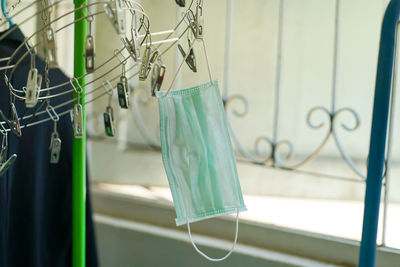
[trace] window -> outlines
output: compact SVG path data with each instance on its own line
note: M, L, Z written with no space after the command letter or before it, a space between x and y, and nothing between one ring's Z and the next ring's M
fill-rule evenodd
M341 1L338 9L334 0L273 1L253 0L244 4L237 1L206 1L206 44L214 79L218 79L224 97L227 102L226 108L237 156L240 179L249 211L244 213L242 219L358 241L361 237L366 168L380 31L382 16L388 1ZM93 106L89 120L91 177L103 189L170 201L168 185L159 151L157 101L149 96L149 80L145 83L132 80L132 110L118 112L118 137L114 139L103 138L102 114L107 99ZM383 199L378 243L385 246L400 249L400 188L398 156L400 147L394 138L392 144L393 154L386 204ZM144 7L154 20L152 25L154 32L173 28L182 10L176 11L174 6L166 2L143 1ZM199 73L194 74L185 64L174 88L185 88L208 81L205 58L200 45L195 50ZM168 89L181 57L174 48L162 59L168 64L167 76L162 89ZM96 32L109 27L108 22L98 20L96 26ZM96 48L110 51L110 45L100 44ZM185 37L179 42L184 46L188 46ZM394 124L394 133L398 132L398 124Z

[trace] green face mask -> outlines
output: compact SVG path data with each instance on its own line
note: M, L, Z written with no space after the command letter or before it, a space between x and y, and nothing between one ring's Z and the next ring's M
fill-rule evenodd
M237 239L238 223L238 212L246 210L239 182L233 150L228 131L225 113L217 82L213 82L196 87L177 91L165 92L158 92L157 97L159 101L162 154L164 164L172 194L177 216L176 221L177 225L187 224L190 233L189 223L226 214L237 213L235 244ZM190 235L192 242L197 251L210 260L216 261L225 259L231 253L233 249L224 257L220 259L209 258L196 247Z

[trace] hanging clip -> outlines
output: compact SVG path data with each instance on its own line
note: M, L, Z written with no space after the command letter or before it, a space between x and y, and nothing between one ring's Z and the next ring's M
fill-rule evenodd
M186 58L185 60L188 66L193 72L197 72L197 68L196 59L194 52L193 47L189 50L189 54L187 56L186 53L180 44L178 44L178 48L183 57ZM189 47L191 47L191 43L189 39L188 38Z
M14 103L11 103L11 107L12 117L11 119L8 119L0 109L0 117L6 122L10 129L12 133L16 135L17 137L21 137L22 135L22 133L18 116Z
M151 95L154 97L156 95L156 91L159 91L163 82L165 74L166 69L166 65L162 64L161 65L157 64L155 64L153 68L152 75L151 86L152 84Z
M150 46L146 46L146 47L145 51L143 55L142 62L139 72L139 80L144 81L146 80L150 71L149 69L150 63L150 58L151 50Z
M0 124L3 129L1 132L3 134L2 145L0 155L0 176L2 176L11 166L15 161L17 157L17 155L15 154L11 155L9 159L7 160L6 161L7 155L8 145L7 134L6 130L3 125L4 124Z
M116 0L115 2L111 2L104 4L104 10L107 16L112 24L114 28L121 37L125 36L125 27L126 23L125 18L125 13L123 7L123 1L121 0ZM112 10L115 9L115 12Z
M115 135L114 119L113 110L111 106L107 106L106 111L103 115L104 117L104 122L106 135L112 137Z
M82 106L80 103L80 95L82 92L82 88L76 78L74 78L70 80L70 82L74 89L77 93L78 94L77 99L77 104L74 105L72 112L72 118L74 134L75 138L79 138L79 139L83 137L83 115ZM73 82L73 80L75 81L78 87L79 88L76 88Z
M131 30L132 34L132 40L130 41L128 37L120 37L121 40L124 46L129 53L130 55L133 59L136 62L140 56L140 47L138 33L136 29L133 29Z
M117 48L114 52L114 53L116 57L120 62L122 66L122 71L121 75L120 80L117 84L117 88L118 100L120 107L124 109L128 109L129 105L128 81L126 77L126 70L125 68L126 64L126 60L118 49ZM111 84L108 86L112 87Z
M11 155L9 159L6 161L0 164L0 176L2 176L12 165L15 161L17 157L16 153L15 155L14 153L13 155Z
M57 55L56 50L55 37L53 29L50 27L48 27L45 31L45 49L44 47L46 57L47 57L49 65L50 68L54 68L57 67Z
M128 37L122 37L120 38L124 46L129 53L129 54L133 59L136 62L138 58L136 55L135 49L134 49L132 44L129 40Z
M103 87L105 88L106 92L109 96L109 100L108 105L106 108L106 112L103 115L104 119L105 131L106 135L111 137L115 135L114 119L113 108L111 107L111 103L113 92L113 87L109 81L107 79L106 82L103 83ZM109 87L107 90L107 86Z
M195 34L195 38L198 39L203 39L204 18L203 15L203 0L197 0L196 14L196 18L195 29L196 29Z
M120 83L119 81L117 85L118 99L119 103L121 108L126 109L130 108L129 107L129 99L128 82L126 77L125 76L121 76L120 79Z
M48 105L46 108L47 113L48 113L50 118L53 120L54 124L54 129L52 134L51 135L49 150L50 150L50 163L55 164L57 164L59 161L61 149L61 146L62 142L59 136L57 129L57 122L59 121L59 117L58 115L52 106Z
M193 34L193 36L196 36L196 21L195 16L192 10L190 8L186 13L186 15L187 23L191 30Z
M181 7L185 7L185 0L175 0L176 4Z
M26 98L25 103L27 108L31 108L35 106L36 106L40 92L42 80L42 75L38 74L38 70L35 68L29 70L26 86L25 93Z
M94 55L95 57L94 48L94 38L92 34L91 33L91 25L93 20L93 16L91 16L87 19L88 23L88 35L86 36L85 45L85 55L84 53L85 59L85 66L87 73L92 73L94 70Z

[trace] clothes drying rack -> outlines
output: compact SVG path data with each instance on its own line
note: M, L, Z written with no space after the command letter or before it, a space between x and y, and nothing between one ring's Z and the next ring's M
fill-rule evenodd
M108 89L103 82L103 86L107 91L89 102L85 98L86 92L86 64L84 55L86 51L87 23L90 18L101 13L108 15L106 11L88 14L88 7L95 4L92 3L88 4L86 0L74 0L74 10L68 14L74 13L74 78L70 80L73 88L73 105L80 104L82 107L82 118L81 129L83 134L81 138L73 137L72 211L72 262L74 267L81 267L85 266L86 218L86 134L85 105L105 95L109 95L109 91L113 91L114 88L110 81L114 81L117 77L107 80ZM191 8L202 8L202 0L196 0L196 6L194 4L195 0L191 0L190 4L186 5L185 11L174 29L160 32L151 33L149 30L150 21L146 14L141 10L134 10L148 19L147 31L145 35L138 35L138 38L143 38L139 46L146 46L146 48L157 45L151 52L152 58L162 64L161 56L173 47L191 28L194 33L196 27L199 27L198 19L191 10ZM120 63L105 74L114 70L119 66L124 66L133 53L129 48L132 48L125 43L122 49L116 50L111 58L101 65L102 67L115 57ZM6 0L1 0L2 11L10 26L9 30L12 31L14 24L7 10ZM20 127L22 128L35 125L52 119L49 110L49 118L33 123L28 123ZM7 66L0 68L0 70L5 70L14 68L19 64L8 66L12 58L6 58L1 60L8 60ZM57 0L44 6L43 10L50 9L63 0ZM132 10L131 0L117 0L113 2L122 1L128 6L123 10ZM176 37L172 36L182 24L186 28ZM158 36L161 35L168 35L160 41L152 41L152 36ZM154 82L158 86L157 91L161 86L162 80L159 73L159 77ZM160 46L165 43L173 43L162 51L159 51ZM4 128L5 122L0 122L3 129L6 133L12 131L11 126L8 130ZM27 39L24 44L31 47L28 51L33 50L38 44L30 46ZM182 59L181 66L189 56L189 50ZM67 115L70 112L65 112L58 114L53 110L57 116ZM128 52L128 56L124 57L122 52L125 48ZM23 116L19 118L22 120L33 116ZM42 0L36 0L30 6L40 2ZM8 83L9 88L17 92L12 86ZM127 78L129 79L139 74L136 73ZM43 97L42 102L51 97ZM49 22L46 26L50 26L54 21ZM192 16L186 16L189 10ZM31 18L38 15L41 12L37 12ZM147 72L146 79L149 71L148 67L146 64ZM103 1L98 3L103 4L108 3ZM134 60L141 60L138 56ZM152 78L152 88L154 88L153 80ZM44 89L50 91L50 87ZM7 81L12 80L5 77ZM162 68L167 68L163 64ZM24 100L21 96L19 100ZM29 21L29 18L23 22ZM150 59L147 59L147 65ZM45 111L38 113L47 113ZM79 91L75 90L79 87Z
M391 0L386 10L382 26L376 83L370 144L368 168L362 238L359 259L359 267L370 267L375 266L376 250L376 243L382 183L382 176L385 160L386 141L388 134L388 123L392 113L391 100L393 101L396 76L395 70L398 66L396 60L396 46L400 35L398 26L400 18L400 0ZM72 207L73 225L73 267L85 267L85 257L86 193L86 137L84 133L82 138L73 138L73 175L72 179L73 199ZM85 85L85 61L83 55L85 51L85 39L87 31L87 23L86 8L81 8L86 0L74 0L75 13L74 36L74 76L77 80L74 86ZM81 86L82 90L80 97L74 92L74 103L83 105L83 117L82 126L83 134L86 130L85 115L85 86ZM10 25L14 25L7 12L6 0L1 0L1 7ZM181 37L169 40L176 43Z

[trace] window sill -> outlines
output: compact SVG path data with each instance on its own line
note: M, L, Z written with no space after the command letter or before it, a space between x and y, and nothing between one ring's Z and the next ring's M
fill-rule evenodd
M350 240L270 225L256 222L244 219L241 219L239 228L240 232L239 243L260 248L317 260L334 264L350 266L357 266L359 246L359 242ZM129 192L117 193L94 184L92 187L92 195L94 210L96 214L129 221L139 222L171 229L186 232L186 227L175 227L175 212L171 202L165 200L168 200L168 195L164 196L153 197L137 194L134 195ZM199 234L227 240L231 240L234 232L234 218L229 216L211 219L193 224L193 232ZM400 261L400 250L385 248L378 248L377 259L376 266L393 266Z

